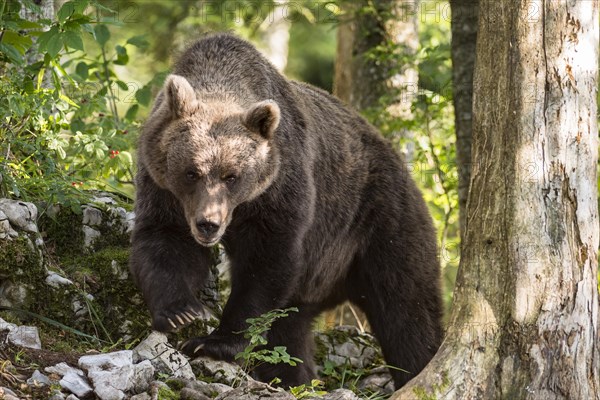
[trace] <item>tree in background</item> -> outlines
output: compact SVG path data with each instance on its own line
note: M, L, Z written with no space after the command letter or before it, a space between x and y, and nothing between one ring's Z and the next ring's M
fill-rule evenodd
M472 118L473 78L476 50L478 15L478 0L450 0L452 11L452 45L451 49L453 70L453 100L455 112L456 147L456 162L458 170L458 188L459 216L461 236L464 235L466 220L466 208L470 179L472 130Z
M379 112L383 109L393 118L412 119L411 109L412 101L417 92L418 76L415 63L419 42L417 10L419 2L399 0L363 0L359 1L340 1L344 13L338 27L338 34L334 94L363 113L373 108Z
M275 0L272 9L261 26L266 25L262 30L262 40L264 47L265 56L274 64L278 71L283 72L287 66L289 49L289 45L291 22L287 6L288 0Z
M455 290L455 299L446 338L438 353L425 370L392 398L496 399L599 399L597 251L599 234L597 196L598 131L597 126L598 22L598 3L592 1L504 2L486 0L481 2L474 87L472 177L467 209L465 239Z

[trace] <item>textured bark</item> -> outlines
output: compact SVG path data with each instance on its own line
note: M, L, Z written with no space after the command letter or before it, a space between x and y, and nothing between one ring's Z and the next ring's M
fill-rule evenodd
M446 338L438 353L422 373L393 395L392 399L422 398L427 395L442 399L600 399L599 377L597 261L598 233L597 184L598 136L596 99L598 62L598 2L573 0L521 1L510 2L486 0L481 2L475 77L473 121L473 165L464 244L454 297L454 304Z
M470 180L472 129L472 114L473 78L476 50L478 15L478 8L479 0L451 0L452 20L451 24L452 34L452 40L451 53L453 69L453 98L455 113L456 147L456 158L458 173L458 192L460 219L459 223L461 235L464 235L466 216L466 206Z
M54 20L55 15L54 0L33 0L33 3L40 7L40 12L35 12L23 6L21 9L20 14L21 18L34 22L37 22L41 20L46 19L51 21ZM27 51L24 56L25 64L30 65L42 60L44 54L40 54L37 49L37 36L32 36L33 44ZM51 75L48 69L45 74L42 86L47 88L51 86L50 81L50 77ZM49 29L47 26L45 30Z
M416 7L417 1L393 0L362 0L358 1L345 1L341 3L344 15L338 28L338 42L334 84L334 94L360 111L381 106L380 101L384 96L394 98L385 108L393 117L411 118L410 108L412 97L416 92L418 76L415 66L407 61L416 54L418 47L418 28ZM373 60L365 55L378 46L394 47L394 57L389 57L389 61ZM363 9L371 4L376 11L368 13Z

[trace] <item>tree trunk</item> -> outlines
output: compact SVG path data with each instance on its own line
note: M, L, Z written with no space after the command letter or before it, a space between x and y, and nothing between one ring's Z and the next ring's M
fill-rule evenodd
M383 108L392 118L412 119L411 102L417 92L418 76L414 61L418 46L417 2L400 0L362 0L360 1L345 1L341 3L344 15L338 28L338 44L335 71L334 90L336 96L360 111ZM385 57L374 50L380 48L385 52L391 53L394 57Z
M475 75L473 125L473 165L464 244L454 297L454 305L445 341L431 363L409 384L393 395L392 399L422 398L426 395L441 399L600 399L599 376L597 260L598 236L597 178L598 142L597 138L598 2L572 0L527 2L483 0L481 4Z
M471 165L472 119L473 78L476 50L478 11L478 0L449 0L452 12L452 38L451 53L453 69L453 98L455 113L456 147L456 158L458 173L458 188L459 210L460 214L459 221L461 236L463 236L465 227L467 198L469 189Z
M290 10L287 6L289 0L275 0L273 10L265 20L262 25L264 31L261 36L265 46L264 51L265 55L275 66L280 72L284 71L287 64L288 58L289 43L291 23L290 20Z

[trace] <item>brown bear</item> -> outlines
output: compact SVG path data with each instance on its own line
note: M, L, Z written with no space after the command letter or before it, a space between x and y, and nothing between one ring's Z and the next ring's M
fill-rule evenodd
M247 327L246 320L275 309L297 307L299 311L277 321L268 334L269 346L286 346L288 353L305 361L295 367L278 365L258 367L257 378L266 381L279 377L283 386L303 384L315 376L311 322L323 311L350 299L365 312L393 375L396 387L402 386L426 365L438 349L442 337L439 263L436 254L436 237L426 205L402 160L370 124L331 95L309 85L287 80L248 42L226 33L203 37L182 54L157 99L139 140L139 169L136 179L136 223L132 241L131 271L152 314L154 329L161 331L177 329L202 314L202 305L194 295L207 275L212 246L220 242L231 261L231 292L217 329L207 336L188 339L182 350L190 356L204 355L230 362L247 344L240 332Z

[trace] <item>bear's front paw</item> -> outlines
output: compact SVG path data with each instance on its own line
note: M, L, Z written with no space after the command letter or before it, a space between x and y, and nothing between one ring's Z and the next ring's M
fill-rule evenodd
M206 356L217 360L221 360L231 362L235 361L235 356L244 349L246 341L242 335L232 335L228 336L212 335L192 338L188 340L181 345L181 351L191 358Z
M209 319L215 316L206 308L198 303L192 306L178 306L171 307L167 310L163 310L156 313L153 316L152 329L162 332L170 332L183 327L191 323L196 319Z

